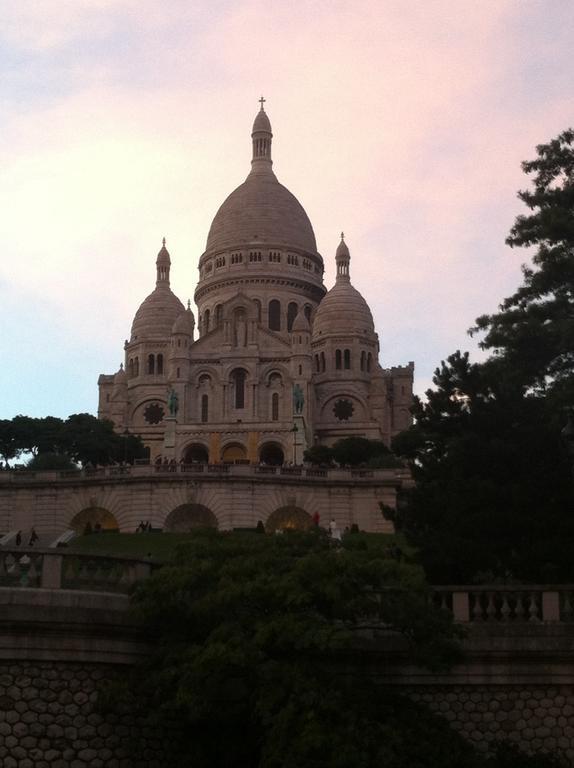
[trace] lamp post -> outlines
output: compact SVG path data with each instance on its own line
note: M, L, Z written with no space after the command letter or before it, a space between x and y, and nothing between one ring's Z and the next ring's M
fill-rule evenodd
M291 431L293 434L293 464L296 465L296 461L297 455L296 451L297 445L297 436L298 428L296 424L294 423Z

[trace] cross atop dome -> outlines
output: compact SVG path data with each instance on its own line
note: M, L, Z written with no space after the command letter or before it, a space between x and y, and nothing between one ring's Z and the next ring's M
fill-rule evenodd
M260 111L264 111L264 106L263 106L266 101L266 100L262 95L260 99L259 100L260 105L261 103L261 107Z

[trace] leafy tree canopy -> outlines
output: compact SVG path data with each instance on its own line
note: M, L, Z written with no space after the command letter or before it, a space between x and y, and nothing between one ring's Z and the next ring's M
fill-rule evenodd
M36 469L43 468L59 468L62 463L78 462L104 465L125 460L129 462L145 456L145 449L139 435L120 435L116 433L112 422L99 419L89 414L73 414L66 421L53 417L35 418L19 415L10 420L0 420L0 454L7 463L25 453L32 455L31 466ZM37 461L43 454L48 454L53 458ZM54 459L57 455L65 459Z
M270 536L200 532L181 550L174 562L140 585L133 598L149 632L158 637L153 658L145 671L139 670L134 681L133 697L152 697L151 710L167 723L178 723L183 736L173 744L180 751L178 764L230 768L249 765L265 768L287 768L304 765L310 768L365 768L373 766L474 766L471 749L442 723L408 701L370 684L371 674L360 675L362 661L368 663L370 643L368 627L392 628L404 638L406 655L418 663L437 668L456 657L455 630L448 617L430 607L421 570L388 557L378 538L348 537L341 548L334 549L321 531Z
M331 447L321 445L313 446L304 453L305 460L317 465L332 465L349 466L392 467L401 466L401 462L393 455L386 444L380 440L373 440L358 436L353 436L339 440Z
M431 580L448 582L499 579L518 579L532 581L571 581L574 575L566 544L574 534L572 473L569 457L560 435L566 420L564 406L574 405L574 133L570 129L552 141L538 147L536 160L522 164L526 173L533 174L533 189L518 193L532 213L518 217L507 241L509 245L535 248L531 266L523 267L524 281L517 291L502 303L499 312L479 318L473 332L485 332L482 346L493 354L483 363L471 363L468 354L454 353L434 372L434 389L427 391L427 401L414 400L415 425L396 439L392 448L410 461L417 483L394 516L396 522L420 548L420 555Z

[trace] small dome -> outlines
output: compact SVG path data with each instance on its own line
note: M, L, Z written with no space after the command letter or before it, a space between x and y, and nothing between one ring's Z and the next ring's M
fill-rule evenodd
M185 311L184 306L171 290L166 282L159 282L154 291L146 298L137 311L132 324L131 335L131 340L144 339L151 337L158 337L169 338L174 324L179 315Z
M195 324L194 316L189 306L188 308L178 316L172 328L172 334L185 334L189 336L193 336Z
M255 119L253 124L252 133L261 132L265 132L272 133L270 121L267 115L262 106Z
M354 334L374 334L375 332L372 314L363 296L349 282L338 281L335 285L324 297L318 307L313 324L313 341L328 334L341 334L345 335Z
M309 322L303 310L300 309L293 322L292 329L293 332L310 332L310 327Z

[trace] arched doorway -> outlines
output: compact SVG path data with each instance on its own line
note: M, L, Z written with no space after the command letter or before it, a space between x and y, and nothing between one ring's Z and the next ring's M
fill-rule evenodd
M233 463L247 459L247 453L245 448L242 444L234 443L227 446L223 449L221 461L225 463Z
M311 516L301 508L291 505L276 509L269 517L265 526L267 532L271 533L277 530L306 530L312 527L313 524Z
M164 530L169 532L180 533L189 532L195 528L206 527L213 527L217 528L218 524L217 519L211 510L204 506L199 504L183 504L174 509L168 516L164 524Z
M187 446L184 452L184 463L188 464L195 463L208 463L209 457L208 449L203 444L192 444Z
M284 452L280 445L276 443L266 443L260 448L259 459L262 464L266 464L272 466L281 466L284 462Z
M119 528L118 522L112 513L103 508L97 507L89 507L76 514L68 526L79 535L96 531L117 531Z

